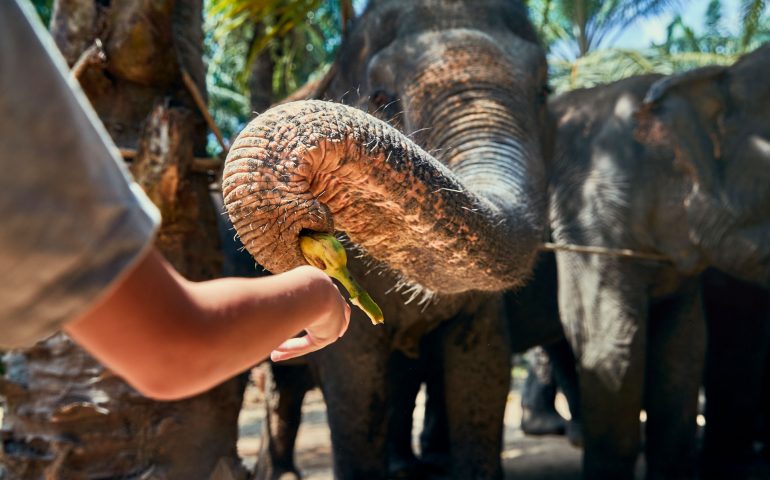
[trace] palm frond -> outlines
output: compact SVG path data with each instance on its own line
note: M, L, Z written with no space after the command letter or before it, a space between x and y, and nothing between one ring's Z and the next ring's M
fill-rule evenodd
M562 58L579 57L587 54L591 51L601 47L635 21L657 15L678 5L681 0L564 0L530 0L529 7L535 24L547 44L558 45L555 50L559 50Z
M742 29L740 43L740 48L742 52L746 52L760 28L760 24L762 16L765 10L766 4L765 0L743 0L741 7Z
M557 93L578 88L586 88L619 80L630 76L651 73L670 74L694 68L710 65L728 65L738 59L738 54L727 55L707 52L679 52L671 53L659 48L651 48L642 50L622 49L609 49L597 50L571 61L565 60L558 60L551 63L550 81Z

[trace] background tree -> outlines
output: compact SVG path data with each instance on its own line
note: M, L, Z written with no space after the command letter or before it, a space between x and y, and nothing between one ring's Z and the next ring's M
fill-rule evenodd
M57 0L51 20L51 32L70 66L99 38L107 60L89 62L79 82L116 144L124 150L134 176L162 212L163 222L155 244L178 270L190 279L201 280L219 275L220 267L215 213L208 195L212 174L196 166L196 157L205 156L206 125L190 91L205 92L205 74L202 56L201 0L179 0L141 1ZM0 462L5 470L2 478L45 479L89 478L204 479L244 479L246 474L237 455L238 418L245 383L237 378L194 398L176 402L154 402L140 395L60 333L27 350L6 355L7 376L0 382L0 391L4 397L3 440Z
M532 20L537 27L551 55L566 59L582 57L593 51L606 46L626 28L640 19L660 14L676 5L679 0L530 0L528 4Z
M307 82L321 76L332 62L346 25L352 18L353 6L351 0L332 1L310 0L291 1L287 0L209 0L206 4L206 58L209 65L207 81L211 95L209 105L225 136L232 136L242 129L254 112L264 111L274 102L292 93Z
M614 81L633 75L649 73L669 74L706 65L733 63L741 54L752 50L762 43L770 39L770 18L765 0L744 0L738 5L739 31L731 31L724 23L724 4L719 0L710 0L702 20L703 28L700 33L694 24L685 22L681 14L676 14L666 27L667 36L663 42L636 49L600 48L573 57L563 56L564 50L549 54L549 64L551 72L551 82L557 92ZM547 39L555 45L563 44L566 37L548 33L560 30L547 25L561 25L567 21L555 12L544 15L542 6L547 0L531 2L538 10L534 10L534 18L545 18L546 25L541 27ZM677 9L677 2L664 2L653 10L656 14ZM593 38L611 38L612 33Z

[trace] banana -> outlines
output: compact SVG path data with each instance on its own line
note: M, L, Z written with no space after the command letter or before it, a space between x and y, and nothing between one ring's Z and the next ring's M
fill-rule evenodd
M316 232L302 234L299 238L300 249L309 264L323 270L326 274L340 282L349 293L350 301L366 313L374 325L382 324L384 320L383 314L380 308L369 295L351 275L347 267L347 257L343 245L331 234Z

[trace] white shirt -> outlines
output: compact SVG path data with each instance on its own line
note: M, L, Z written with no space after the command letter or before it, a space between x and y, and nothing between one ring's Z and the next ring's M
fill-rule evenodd
M160 219L158 211L130 176L109 136L78 85L71 79L65 62L48 34L27 4L1 0L0 5L0 348L26 346L54 332L98 300L150 247Z

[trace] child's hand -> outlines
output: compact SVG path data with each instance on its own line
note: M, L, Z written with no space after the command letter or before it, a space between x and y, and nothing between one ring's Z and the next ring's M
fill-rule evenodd
M351 309L334 284L329 279L330 290L328 296L329 300L325 306L326 314L321 315L319 319L306 327L304 336L287 339L271 353L271 359L276 362L298 357L320 349L334 342L344 334L348 327L350 319Z

